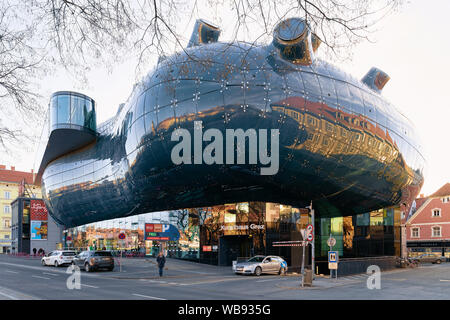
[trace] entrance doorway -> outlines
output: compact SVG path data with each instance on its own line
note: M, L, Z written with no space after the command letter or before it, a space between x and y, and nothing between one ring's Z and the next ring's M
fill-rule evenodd
M253 252L253 243L248 235L229 235L227 236L223 236L219 238L219 259L218 264L221 266L231 266L233 261L240 257L251 257Z

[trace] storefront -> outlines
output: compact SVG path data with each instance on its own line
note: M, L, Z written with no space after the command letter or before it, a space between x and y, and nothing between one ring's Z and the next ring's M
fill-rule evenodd
M446 240L440 241L407 241L408 255L410 257L416 257L423 254L430 254L441 255L450 258L450 241Z
M258 255L278 255L286 260L291 271L301 267L302 248L273 246L274 242L283 241L302 240L300 230L312 221L307 210L274 203L254 202L245 202L209 207L150 213L124 218L104 221L69 229L66 234L73 240L67 246L81 250L91 248L113 250L125 250L128 255L155 256L163 248L168 257L183 259L204 263L225 266L231 265L234 259ZM400 255L400 209L390 208L354 216L327 218L316 217L315 222L315 254L319 273L327 273L326 260L328 249L327 240L331 234L337 241L334 249L338 251L341 261L361 258L378 257L394 257ZM160 234L161 230L148 229L149 224L154 228L173 228L177 230L176 242ZM311 248L309 246L304 256L306 265L310 264ZM117 235L122 232L126 234L126 239L121 244Z

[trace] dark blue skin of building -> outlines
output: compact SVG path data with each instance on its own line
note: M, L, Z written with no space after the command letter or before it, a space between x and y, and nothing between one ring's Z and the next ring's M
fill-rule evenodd
M298 64L286 59L278 47L273 44L257 46L241 42L225 43L216 42L194 46L162 60L134 90L128 101L118 111L115 117L100 125L89 143L49 161L40 172L44 197L48 208L53 217L68 227L119 217L155 211L206 206L245 201L265 201L304 207L313 202L317 214L321 217L353 215L413 201L423 183L424 159L412 124L377 92L365 84L326 62L313 56L311 64ZM173 129L186 128L193 137L194 121L202 121L203 132L210 128L217 128L225 135L225 129L279 129L279 171L274 175L260 175L261 164L174 164L171 159L171 149L179 142L170 140ZM60 136L64 136L69 129L53 126L52 134L60 129ZM60 148L49 144L48 148Z

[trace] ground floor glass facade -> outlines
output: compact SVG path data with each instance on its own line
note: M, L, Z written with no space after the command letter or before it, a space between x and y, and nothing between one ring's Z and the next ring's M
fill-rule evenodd
M240 257L249 257L255 255L280 255L287 261L289 266L295 268L301 265L302 247L274 247L272 242L283 241L302 240L300 230L312 221L306 210L280 204L260 202L244 202L210 207L148 213L135 216L98 222L66 230L66 247L75 248L80 250L87 249L125 250L128 255L155 256L162 246L169 257L184 259L218 265L231 265L232 261ZM337 241L333 249L338 251L341 259L350 258L388 256L399 256L401 248L400 237L400 210L395 207L358 215L332 218L321 218L316 215L315 223L316 259L319 266L326 261L328 249L327 241L331 234ZM180 235L178 241L158 241L145 239L145 227L147 223L158 224L170 224L176 227ZM120 231L128 235L122 243L118 238ZM305 263L310 260L311 248L307 248Z

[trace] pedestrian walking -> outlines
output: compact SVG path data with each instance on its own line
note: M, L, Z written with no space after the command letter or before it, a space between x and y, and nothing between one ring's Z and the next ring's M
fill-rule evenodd
M159 274L161 278L163 274L163 269L166 261L165 257L162 251L160 251L158 255L156 260L157 260L158 267L159 269Z

